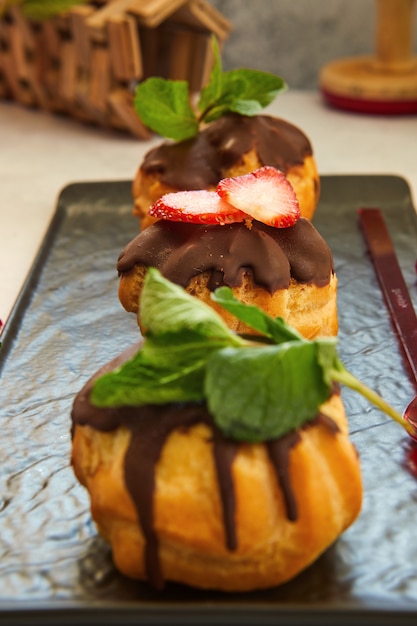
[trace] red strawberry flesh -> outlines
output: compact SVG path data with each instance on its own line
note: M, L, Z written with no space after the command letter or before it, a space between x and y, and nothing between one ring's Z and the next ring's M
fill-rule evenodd
M173 192L164 195L151 206L148 212L152 217L174 221L205 224L223 224L235 222L240 222L248 218L245 213L231 205L220 197L215 191L201 190Z
M271 166L265 166L250 173L240 176L221 180L217 187L217 192L221 198L251 217L268 225L279 228L293 226L300 216L300 207L293 188L284 173Z

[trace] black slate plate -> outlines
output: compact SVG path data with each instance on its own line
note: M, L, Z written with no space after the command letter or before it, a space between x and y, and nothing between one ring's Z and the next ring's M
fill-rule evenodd
M107 546L99 539L91 521L87 494L74 478L70 465L70 411L73 397L91 373L138 338L137 321L118 304L116 262L120 249L137 234L138 224L131 214L130 181L74 184L62 190L56 212L32 270L2 334L0 357L1 455L0 482L0 622L10 624L311 624L415 624L417 619L417 542L414 535L417 516L417 480L410 469L410 455L415 452L404 431L354 392L342 389L352 437L361 457L365 492L362 514L356 522L315 564L295 579L279 588L247 594L225 594L195 590L170 583L161 595L143 584L128 580L114 570ZM314 222L333 250L339 283L340 356L348 368L401 412L414 392L357 223L357 209L363 205L382 208L416 307L417 293L414 265L417 257L417 220L406 181L396 176L322 176L322 197Z

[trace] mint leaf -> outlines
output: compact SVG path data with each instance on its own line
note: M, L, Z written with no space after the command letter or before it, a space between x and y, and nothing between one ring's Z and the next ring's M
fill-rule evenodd
M201 92L197 107L201 111L200 120L206 123L214 121L229 111L243 115L256 115L276 98L279 92L283 91L288 87L283 79L268 72L262 72L257 70L243 69L232 70L228 72L223 72L221 62L220 54L216 39L213 36L213 43L214 63L209 83Z
M199 125L196 114L191 106L187 81L179 81L169 80L158 77L151 77L138 85L135 92L134 103L135 111L146 126L163 136L173 139L177 141L189 138L197 134Z
M243 340L230 330L221 317L208 305L187 293L183 288L165 279L156 268L149 268L145 277L140 306L141 323L146 330L147 335L158 335L165 341L168 335L179 336L177 341L194 341L196 337L204 338L209 342L215 343L220 342L224 345L243 345Z
M209 82L202 90L197 104L200 115L200 121L207 123L217 119L226 113L232 111L237 96L243 95L245 88L244 84L238 74L233 72L223 73L220 54L217 41L213 36L212 42L214 58L214 63Z
M163 404L171 402L181 402L202 400L204 396L204 376L205 358L201 358L201 350L199 351L201 359L185 357L182 363L177 353L176 359L170 350L165 353L165 359L150 359L144 350L140 350L134 357L116 369L101 376L94 383L90 398L93 404L100 407L152 404ZM175 369L171 366L176 363Z
M191 98L187 82L154 77L148 78L136 87L134 102L135 109L142 122L150 129L165 137L178 141L190 138L197 134L201 125L215 120L229 112L252 116L257 114L274 100L278 93L286 90L287 86L283 79L267 72L248 69L239 69L223 72L217 39L213 36L212 41L214 60L209 82L201 91L197 104L198 115L190 104Z
M279 93L285 91L287 87L283 79L272 74L260 71L247 69L238 69L227 72L223 75L223 96L227 94L233 98L230 106L230 110L243 115L252 116L258 114L267 106L272 102Z
M326 337L322 338L317 338L314 342L317 347L317 361L322 369L324 379L329 386L334 378L332 375L335 370L345 369L337 354L337 339L334 337Z
M205 390L209 411L225 435L235 439L252 442L258 442L279 437L301 425L315 416L319 407L329 396L331 387L325 381L322 369L317 359L317 346L314 342L295 341L273 346L267 346L260 348L227 348L214 352L208 360L205 384Z
M304 340L301 334L293 328L288 325L282 318L273 318L256 306L246 304L238 300L234 295L232 290L228 287L224 286L217 289L211 295L212 300L219 304L225 309L247 325L278 344L290 340Z
M157 269L149 267L144 282L141 299L141 322L145 327L146 340L138 353L130 360L115 370L102 376L95 381L91 395L91 401L98 406L104 407L130 405L139 405L149 403L159 404L200 400L204 398L204 382L206 362L211 353L226 346L240 346L246 343L231 331L216 312L204 303L189 295L185 290L165 279Z
M124 406L122 405L162 404L173 402L201 401L205 399L204 385L206 364L210 354L224 347L228 342L215 342L174 333L173 335L164 335L164 339L158 338L147 338L140 350L128 361L116 369L103 375L95 381L91 395L91 401L96 405L101 407Z
M198 108L201 112L200 121L207 123L215 120L228 112L234 112L243 115L253 116L257 114L272 102L279 93L285 90L287 86L283 79L267 72L242 68L226 72L222 72L221 60L217 42L213 37L214 64L209 83L202 91L198 103Z
M96 379L90 396L93 404L104 407L175 402L205 401L218 426L226 436L239 440L257 442L278 437L314 418L321 404L329 397L333 380L342 383L361 394L400 424L413 435L413 427L377 394L367 387L347 370L337 355L337 338L322 338L312 341L306 340L280 318L274 319L255 307L238 302L229 288L219 288L212 298L254 329L269 339L274 344L261 347L257 344L259 335L253 335L250 342L232 333L217 313L208 306L167 280L154 268L149 268L145 277L140 306L142 324L145 323L145 340L139 352L131 359L116 369Z
M258 70L244 69L238 69L226 73L226 77L228 81L233 80L234 82L241 81L243 94L242 92L237 102L239 103L234 110L241 113L241 106L240 102L244 101L256 103L257 109L250 113L245 111L245 115L258 113L261 109L267 107L275 98L280 93L287 89L287 85L283 79L270 73Z
M209 82L201 91L197 105L198 109L202 113L201 118L204 119L205 115L205 111L209 109L212 105L212 103L217 101L221 98L222 92L222 78L223 74L220 54L218 44L216 38L212 37L212 45L214 60L213 68L212 69Z

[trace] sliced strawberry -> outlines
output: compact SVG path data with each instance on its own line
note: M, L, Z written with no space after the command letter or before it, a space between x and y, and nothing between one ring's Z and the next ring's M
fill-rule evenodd
M148 212L151 216L167 220L204 224L223 224L242 221L248 217L245 213L236 208L221 198L215 191L201 190L191 190L169 193L164 195L151 206Z
M279 228L292 226L300 216L300 207L293 188L284 173L271 166L264 166L250 173L233 178L227 178L220 181L217 187L217 194L232 205L251 216L251 217L268 225Z

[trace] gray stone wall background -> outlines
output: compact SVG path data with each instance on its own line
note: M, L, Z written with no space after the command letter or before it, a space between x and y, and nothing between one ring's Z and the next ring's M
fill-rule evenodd
M233 30L224 45L222 54L223 66L225 70L243 67L271 72L280 75L287 83L291 89L313 90L317 88L319 71L322 66L335 59L375 53L377 6L377 0L211 0L211 4L232 22ZM414 48L417 55L417 10L413 11L413 36Z

